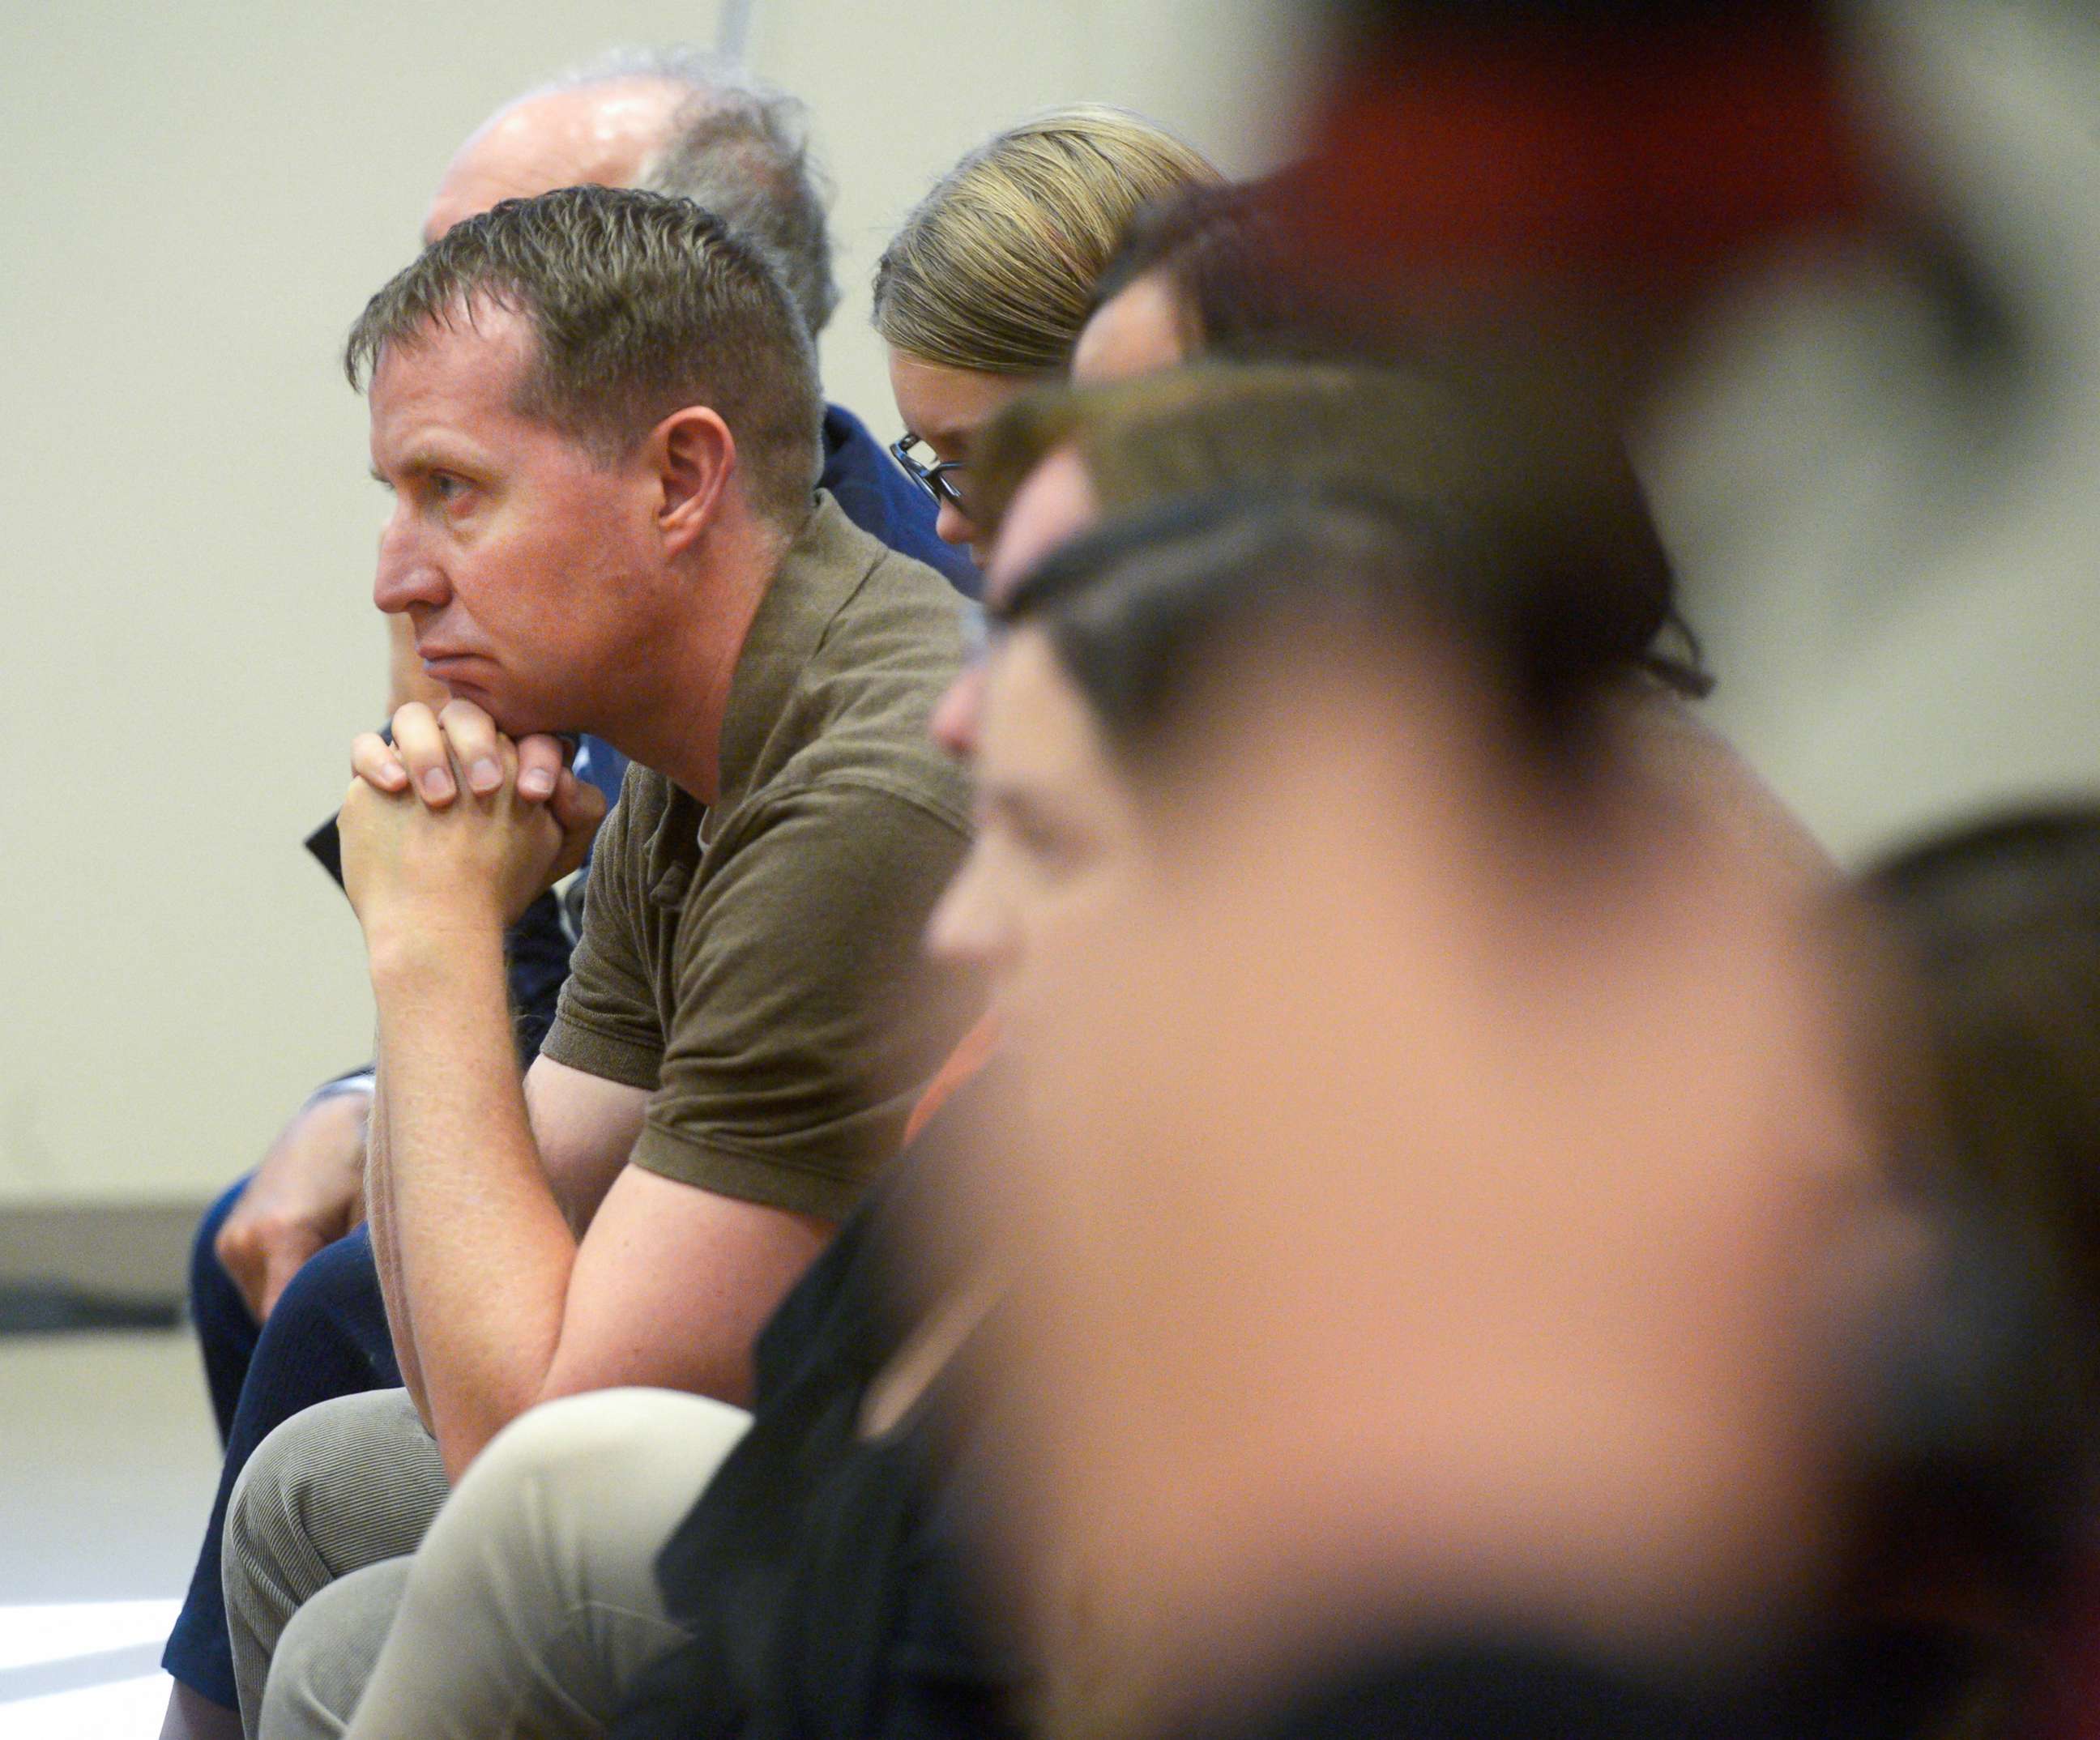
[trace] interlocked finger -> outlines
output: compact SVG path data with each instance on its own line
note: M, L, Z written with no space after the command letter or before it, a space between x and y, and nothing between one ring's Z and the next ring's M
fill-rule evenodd
M421 798L430 808L443 808L452 803L457 791L445 731L431 710L421 703L409 703L395 711L392 723L394 744Z
M390 794L399 794L407 788L409 776L405 766L392 746L376 731L360 733L352 740L351 755L353 773L374 788Z
M446 703L437 720L448 743L452 760L462 771L467 787L478 795L487 796L499 790L504 782L505 758L499 733L492 718L479 707L456 698Z

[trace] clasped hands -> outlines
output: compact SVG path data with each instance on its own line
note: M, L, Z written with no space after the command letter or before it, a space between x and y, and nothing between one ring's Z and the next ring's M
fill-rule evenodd
M392 745L374 732L360 734L351 745L353 775L339 820L345 886L369 942L397 926L426 930L465 923L513 923L540 892L580 864L607 808L601 793L565 765L561 741L540 733L513 742L481 708L455 698L437 713L420 702L402 707L392 717Z

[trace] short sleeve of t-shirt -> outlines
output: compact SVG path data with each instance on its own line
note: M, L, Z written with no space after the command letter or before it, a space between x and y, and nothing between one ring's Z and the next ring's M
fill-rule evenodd
M663 1024L646 961L645 896L638 848L631 836L640 770L630 769L620 800L602 826L593 846L585 898L585 919L560 997L555 1023L542 1045L542 1054L563 1064L624 1085L646 1089L656 1087L664 1043Z
M593 905L585 928L606 945L580 965L550 1051L601 1075L646 1063L655 1090L632 1160L646 1169L728 1196L838 1220L849 1212L871 1177L897 1152L912 1103L970 1016L972 990L963 977L926 965L922 945L925 918L967 848L960 820L871 776L843 775L778 791L741 816L721 868L688 895L667 964L673 1015L658 1057L647 1051L644 1024L655 1013L630 1006L646 989L620 971L622 926Z
M875 782L840 778L776 795L743 822L748 835L686 915L675 956L677 1016L664 1050L660 1081L633 1158L645 1168L732 1197L842 1219L874 1174L897 1152L913 1101L968 1019L964 986L922 964L924 922L967 847L964 831L952 818Z

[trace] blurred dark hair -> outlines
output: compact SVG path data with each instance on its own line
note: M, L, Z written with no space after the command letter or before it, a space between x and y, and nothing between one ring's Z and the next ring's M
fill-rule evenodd
M2100 806L2030 811L1971 825L1895 853L1868 872L1862 883L1912 974L1925 1042L1927 1103L1944 1158L1961 1175L2046 1231L2057 1265L2100 1329Z
M1363 647L1429 632L1456 644L1509 709L1519 747L1572 762L1590 742L1596 702L1636 672L1651 627L1644 614L1610 621L1601 609L1580 638L1534 634L1521 584L1474 568L1432 509L1373 496L1260 488L1181 496L1109 520L1052 552L991 610L1001 623L1039 627L1094 715L1110 748L1133 769L1149 764L1185 732L1202 729L1190 713L1218 655L1282 634L1319 633Z
M1932 1574L1952 1563L2030 1624L2046 1619L2079 1552L2091 1550L2095 1407L2100 1403L2100 806L2070 806L2001 816L1945 833L1890 855L1861 879L1868 907L1898 959L1886 1024L1897 1041L1897 1150L1907 1183L1945 1224L1947 1254L1927 1304L1894 1350L1870 1476L1884 1578Z
M1302 284L1282 267L1283 241L1259 187L1242 183L1192 183L1148 203L1134 218L1118 250L1095 284L1092 308L1097 309L1140 279L1158 271L1170 280L1176 293L1186 349L1222 358L1330 359L1347 348L1328 322L1315 318Z

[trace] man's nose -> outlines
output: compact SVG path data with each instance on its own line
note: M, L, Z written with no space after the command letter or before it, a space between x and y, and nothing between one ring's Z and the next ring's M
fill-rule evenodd
M986 677L982 663L966 667L956 677L937 703L929 721L929 731L936 744L956 760L968 760L975 752Z
M449 595L443 570L424 546L410 515L398 508L381 533L373 588L373 601L382 612L402 613L417 604L441 607Z
M1010 915L995 894L980 850L973 850L936 905L928 923L925 944L935 959L990 972L995 979L1010 971L1018 956L1018 941Z

